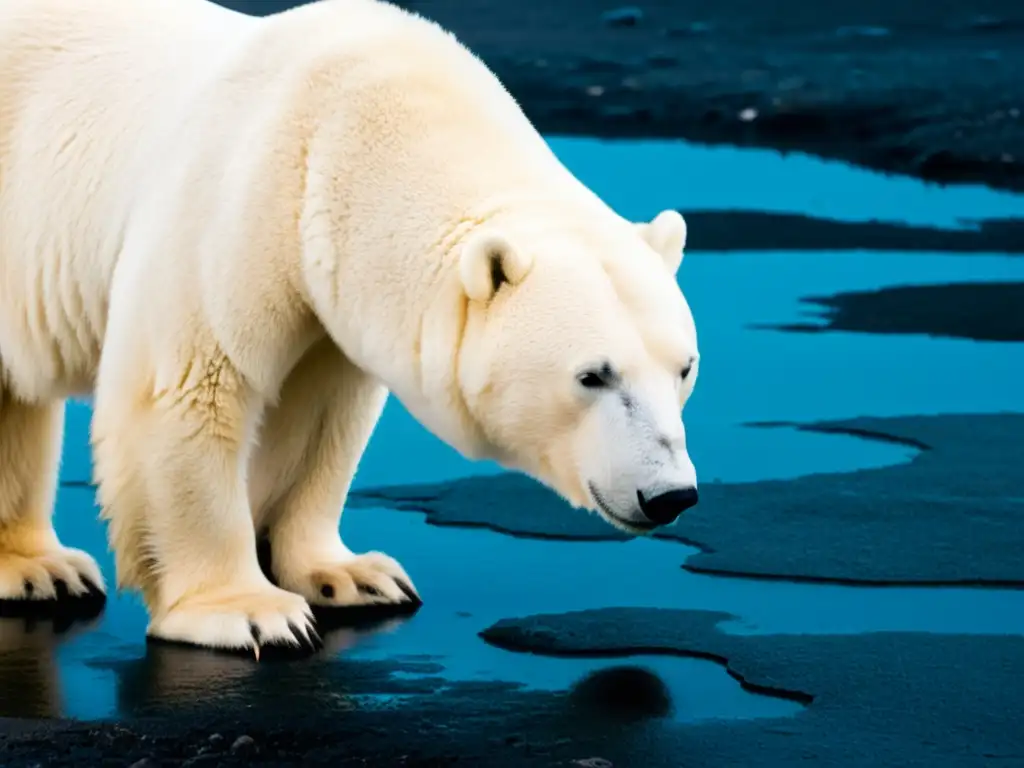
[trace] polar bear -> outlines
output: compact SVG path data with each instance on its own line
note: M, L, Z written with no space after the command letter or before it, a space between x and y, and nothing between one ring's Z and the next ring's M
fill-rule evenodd
M316 642L311 607L419 601L413 582L396 561L380 552L353 553L339 535L341 510L359 461L390 392L431 432L470 458L489 458L527 474L633 535L668 523L697 501L696 472L687 452L681 412L698 376L695 322L676 279L686 240L685 220L673 210L636 224L615 213L564 167L491 71L449 33L425 19L375 0L322 0L259 20L196 0L4 0L0 5L0 598L49 599L61 580L73 595L106 588L93 558L60 542L51 523L66 398L94 397L91 435L98 500L109 528L119 588L140 590L149 614L148 636L212 648L243 649ZM259 535L271 544L273 579L263 575L255 553Z

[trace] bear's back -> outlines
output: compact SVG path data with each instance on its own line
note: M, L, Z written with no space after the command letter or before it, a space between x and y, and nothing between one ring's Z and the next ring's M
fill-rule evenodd
M217 55L218 41L249 24L247 18L201 0L1 0L0 5L0 232L0 342L6 386L27 396L45 397L80 392L93 378L105 321L107 292L135 194L146 173L145 155L154 145L155 129L170 125L204 59Z
M331 123L339 129L316 169L345 185L349 209L369 212L384 223L360 222L361 237L376 244L378 230L394 234L389 212L413 193L421 218L448 219L484 196L561 172L545 144L491 72L448 33L432 23L377 0L321 0L260 20L201 0L0 0L0 307L1 376L33 398L79 393L92 382L99 358L114 272L119 260L161 260L182 279L197 272L205 224L217 210L221 220L240 221L243 211L223 211L256 189L270 190L265 210L291 215L297 201L281 199L290 179L267 182L273 163L302 150L305 134ZM163 272L150 263L136 272ZM377 174L383 157L388 179Z

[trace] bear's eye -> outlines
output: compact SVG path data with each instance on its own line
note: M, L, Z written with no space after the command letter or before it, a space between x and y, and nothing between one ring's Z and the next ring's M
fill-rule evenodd
M615 374L610 365L607 362L598 368L594 368L583 371L577 375L577 382L583 387L587 389L600 389L610 387L614 381Z
M696 357L691 357L687 364L682 368L680 376L681 380L684 381L688 378L693 368L696 361Z

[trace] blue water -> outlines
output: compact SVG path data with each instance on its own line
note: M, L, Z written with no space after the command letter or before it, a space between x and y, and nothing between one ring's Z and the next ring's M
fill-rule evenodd
M838 161L824 161L804 154L701 146L665 141L610 141L586 138L555 138L549 141L560 158L620 214L638 220L651 217L666 206L688 209L745 209L799 213L847 221L879 220L948 227L962 225L962 220L990 217L1020 216L1024 205L1020 196L972 185L949 188L853 167Z
M1018 345L904 336L787 334L755 327L805 319L800 297L899 284L1024 279L1024 260L1005 257L886 253L755 253L705 254L695 249L687 255L679 277L697 318L702 354L702 378L686 412L689 445L702 480L743 481L881 466L911 459L914 449L842 436L746 427L744 423L932 413L1024 410L1024 396L1014 384L1022 359ZM388 658L425 654L438 660L449 680L500 679L551 690L562 690L594 669L617 665L613 660L550 659L495 650L478 639L477 632L502 617L608 606L653 606L721 610L739 617L727 630L740 633L843 633L882 630L1024 634L1024 598L1019 591L916 588L878 589L720 578L686 572L679 567L692 549L666 541L568 543L509 538L489 531L433 527L416 515L375 508L347 511L342 531L353 550L382 549L404 562L427 602L414 619L368 633L338 632L328 637L323 657ZM953 227L963 218L1024 215L1022 198L978 188L945 189L794 155L697 147L670 143L551 139L552 145L578 175L622 213L635 219L650 218L663 208L739 208L801 212L849 220L873 218ZM52 667L55 710L84 719L118 714L117 676L99 659L144 657L145 613L133 596L113 596L97 624L39 652ZM361 465L356 487L434 481L497 471L495 465L468 463L418 426L397 403L390 402ZM661 658L633 658L666 682L678 720L783 716L800 710L798 704L746 693L720 666L704 660ZM89 488L64 486L58 498L57 522L62 539L96 554L110 583L115 576ZM62 478L67 481L88 479L87 405L73 404L69 412ZM0 620L0 692L5 687L4 649L25 642L16 623ZM972 371L949 386L948 370Z

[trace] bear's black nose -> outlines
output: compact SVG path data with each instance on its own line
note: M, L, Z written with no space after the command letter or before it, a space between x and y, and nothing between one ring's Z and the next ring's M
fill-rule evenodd
M698 493L695 487L675 489L656 496L650 499L646 499L641 491L637 491L637 496L642 513L651 522L657 525L666 525L677 519L680 514L698 503Z

